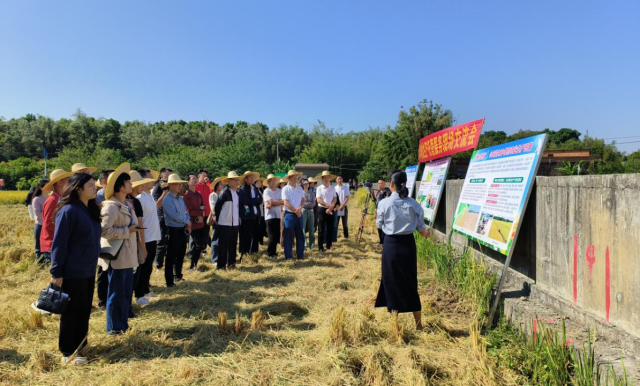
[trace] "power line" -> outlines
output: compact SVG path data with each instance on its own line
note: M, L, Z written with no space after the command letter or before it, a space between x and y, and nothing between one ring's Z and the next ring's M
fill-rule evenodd
M624 142L616 143L616 145L625 144L636 143L640 143L640 140L636 141Z
M623 137L617 137L603 138L603 140L621 139L634 138L640 138L640 136L627 136Z

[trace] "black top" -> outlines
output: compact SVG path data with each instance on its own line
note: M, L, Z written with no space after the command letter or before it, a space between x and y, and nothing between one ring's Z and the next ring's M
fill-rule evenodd
M140 201L136 198L131 195L128 195L127 198L128 201L132 201L133 203L134 210L136 217L142 218L143 216L143 209ZM142 223L138 225L142 226Z
M259 206L263 203L262 193L254 186L249 186L245 184L238 190L239 202L239 209L240 219L251 220L256 219L260 212ZM253 188L255 197L252 198L251 188L252 190Z
M159 180L155 185L152 191L152 196L155 202L156 201L162 196L163 191L160 185L160 184ZM162 220L164 215L163 210L161 205L157 210L158 217L161 221Z

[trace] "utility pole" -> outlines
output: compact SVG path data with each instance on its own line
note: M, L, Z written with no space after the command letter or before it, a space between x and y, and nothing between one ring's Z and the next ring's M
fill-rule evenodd
M279 152L279 137L277 137L277 160L280 161Z

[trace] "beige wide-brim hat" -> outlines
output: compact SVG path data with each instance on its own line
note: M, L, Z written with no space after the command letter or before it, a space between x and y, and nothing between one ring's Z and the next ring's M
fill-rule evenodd
M134 188L147 183L152 183L156 181L155 179L149 178L142 178L142 177L138 172L134 170L135 171L130 171L129 174L131 176L132 186Z
M114 186L116 181L121 174L125 173L129 173L130 169L130 164L126 162L116 168L115 171L110 174L107 180L107 183L105 187L105 192L104 196L106 200L110 199L114 193Z
M72 173L78 173L82 170L84 169L88 169L84 172L91 174L94 173L97 169L97 167L89 167L85 165L82 163L75 163L71 168Z
M50 173L50 181L41 189L44 191L48 191L52 189L54 184L59 181L63 179L67 178L74 174L74 173L70 172L66 172L62 169L56 169Z
M288 182L291 177L295 177L298 178L302 176L303 174L303 173L295 171L296 170L289 170L286 176L282 177L285 182Z
M317 183L318 181L313 177L309 177L308 179L309 183Z
M247 176L251 175L255 176L255 180L258 180L260 178L260 174L257 172L246 171L242 176L242 177L244 180Z
M321 181L322 179L322 177L330 177L330 181L333 181L336 177L337 176L330 173L330 172L325 170L325 171L321 172L323 173L319 175Z
M164 185L163 183L164 186L174 184L186 184L189 182L185 180L181 180L179 175L177 173L173 173L168 176L167 181Z
M287 183L287 182L284 178L280 178L279 182L277 183L280 184Z
M98 180L95 181L95 186L100 189L104 188L103 187L100 183L100 181Z
M212 192L214 190L216 185L218 182L222 182L226 177L223 176L215 178L210 184L210 188Z
M270 180L274 179L278 179L278 177L273 174L269 174L264 180L265 180L265 184L268 184Z
M244 176L240 176L234 171L230 171L226 177L222 177L224 178L220 181L224 184L227 185L229 180L232 179L238 180L240 182L244 180Z
M155 180L153 181L157 181L159 177L159 172L155 170L150 170L150 174L151 174L153 179Z

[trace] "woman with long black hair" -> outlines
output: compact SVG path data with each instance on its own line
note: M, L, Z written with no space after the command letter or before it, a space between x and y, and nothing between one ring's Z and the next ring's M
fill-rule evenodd
M34 228L35 246L35 257L37 262L40 262L41 258L40 247L40 236L42 228L42 218L44 203L46 199L46 196L43 196L42 188L48 183L48 179L43 179L38 182L35 188L30 204L32 205L34 212L34 218L35 224Z
M62 363L81 365L87 363L86 357L76 356L71 362L68 358L87 345L87 336L93 296L96 267L100 250L101 227L100 222L100 209L95 201L96 195L95 181L89 173L76 173L69 178L57 207L57 213L55 217L55 230L51 250L51 283L62 287L63 292L69 295L70 301L68 308L60 317L59 349L63 355Z
M405 171L395 170L389 174L390 189L392 193L388 198L380 201L377 210L377 226L385 233L382 256L382 278L376 302L374 307L387 307L389 312L395 311L399 313L412 312L415 319L417 329L422 329L421 316L421 304L418 292L416 243L413 234L416 229L426 239L430 234L424 222L422 207L412 198L408 197L407 178Z

